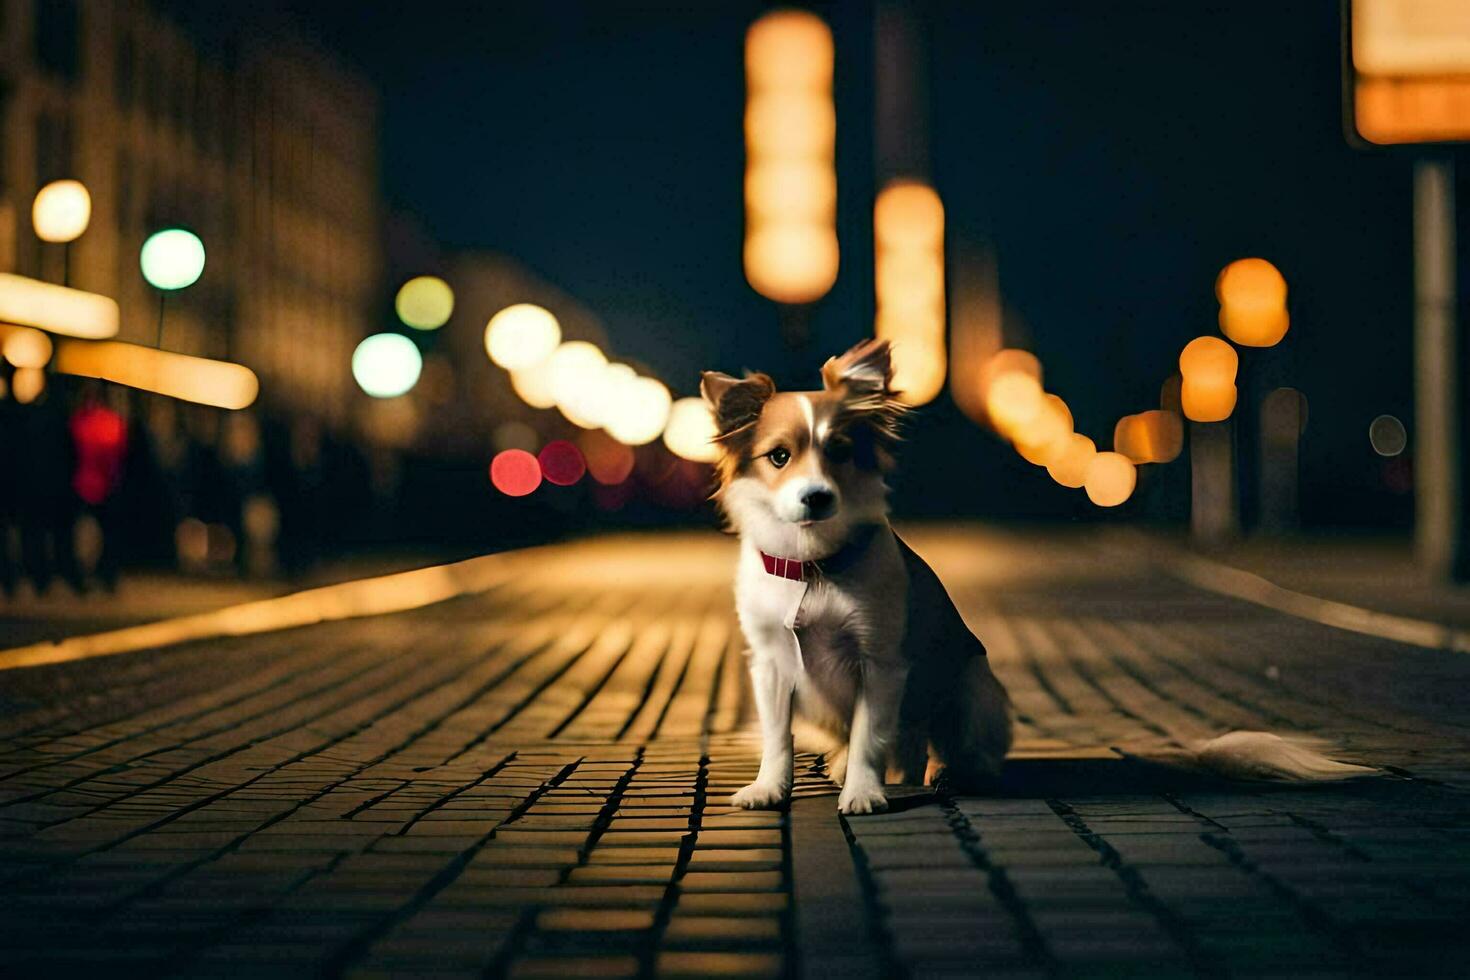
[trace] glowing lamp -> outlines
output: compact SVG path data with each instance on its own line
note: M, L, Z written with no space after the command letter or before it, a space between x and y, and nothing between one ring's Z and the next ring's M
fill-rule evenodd
M0 273L0 322L36 327L54 333L89 339L102 339L115 336L119 328L119 309L117 303L109 297L44 282L13 274Z
M744 247L744 264L747 280L755 290L770 299L789 304L813 302L827 293L836 281L839 265L839 249L835 230L827 225L812 223L767 223L748 235Z
M830 88L833 72L835 52L831 31L820 17L806 10L784 9L766 14L752 24L746 34L745 59L748 84L753 89L773 88L819 91Z
M877 197L874 208L875 242L878 248L905 251L937 251L942 249L944 229L944 208L937 192L927 184L911 180L898 180L888 184Z
M0 352L6 361L18 369L35 368L44 368L51 358L53 353L53 344L48 335L39 330L25 327L6 327L0 324Z
M1094 441L1081 434L1073 433L1066 445L1047 467L1049 475L1059 484L1073 489L1082 488L1086 481L1088 468L1096 453Z
M1181 386L1181 405L1185 417L1195 422L1217 422L1227 420L1233 412L1237 398L1237 388L1233 383L1217 384L1196 383L1186 379Z
M11 392L16 401L23 405L32 403L43 393L46 386L46 379L45 372L38 368L20 368L15 371L11 381Z
M893 388L902 402L914 406L923 405L933 400L943 389L947 371L947 355L942 342L943 332L941 327L937 334L912 333L895 337L893 344Z
M717 429L708 404L702 398L689 397L675 400L671 405L668 421L663 434L663 441L670 451L684 459L699 462L714 462L719 456L719 447L714 441L717 435Z
M154 233L144 242L140 255L140 267L145 280L155 288L166 291L174 291L188 287L199 279L205 266L205 249L199 237L186 229L170 228Z
M367 337L355 348L351 365L354 377L364 392L375 398L390 398L402 395L412 389L419 379L423 367L422 355L414 342L404 335L393 333L382 333Z
M1153 463L1168 463L1177 458L1183 450L1183 424L1179 413L1174 411L1152 410L1143 413L1139 416L1146 435Z
M519 497L529 495L541 484L543 474L537 457L526 451L518 449L508 449L497 454L492 460L490 471L491 482L498 490L508 496Z
M1034 465L1049 467L1070 447L1072 434L1072 416L1062 399L1053 394L1047 394L1043 400L1039 411L1015 433L1014 437L1017 450L1026 460Z
M38 237L45 242L67 243L77 239L88 227L92 209L91 197L87 189L80 181L69 179L54 181L41 188L34 199L32 211L33 226Z
M561 339L560 324L554 315L542 307L527 303L508 306L494 315L485 328L484 341L488 355L492 362L507 370L514 371L527 369L547 359L557 347Z
M1136 468L1128 458L1117 452L1102 452L1094 455L1087 466L1084 485L1088 497L1096 505L1102 507L1115 507L1127 501L1136 487Z
M1034 419L1041 410L1044 400L1042 388L1038 380L1031 375L1020 371L1009 371L996 377L989 386L986 401L986 408L997 429L1004 435L1011 437Z
M434 330L444 325L452 314L454 306L454 293L445 280L432 276L419 276L409 280L401 286L395 298L395 310L400 320L406 325L419 330Z
M668 388L653 378L637 377L620 386L617 400L604 424L606 431L621 443L632 446L646 444L655 440L662 434L671 410L672 401Z
M570 486L579 481L586 472L586 463L581 451L572 443L562 440L554 440L543 447L537 457L540 471L548 482L558 486Z

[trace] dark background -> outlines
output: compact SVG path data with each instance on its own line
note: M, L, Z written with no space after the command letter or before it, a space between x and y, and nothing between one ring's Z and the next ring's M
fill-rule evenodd
M1339 8L1335 2L1049 2L914 4L928 39L932 176L947 205L950 243L990 243L998 257L1008 340L1036 351L1046 367L1046 384L1072 405L1078 429L1107 447L1118 416L1153 407L1184 342L1216 329L1213 278L1230 259L1261 254L1281 268L1291 287L1292 330L1280 348L1242 356L1241 454L1248 481L1254 454L1250 404L1282 383L1306 393L1310 416L1302 451L1303 521L1315 525L1408 526L1410 495L1368 444L1368 422L1383 412L1412 423L1410 161L1350 148L1342 135ZM591 2L500 5L425 2L372 4L276 0L247 16L289 18L365 72L382 90L385 195L446 246L488 246L511 254L595 310L607 324L613 349L647 364L679 394L693 394L699 368L764 368L793 383L812 384L821 359L871 330L873 8L869 2L817 5L836 34L842 276L817 313L812 348L793 352L782 345L772 308L741 277L743 31L766 5ZM1098 514L957 413L943 395L917 424L896 498L899 511L1075 516ZM1183 459L1148 483L1188 483ZM213 3L179 11L187 21L225 16ZM1142 492L1135 513L1176 513Z

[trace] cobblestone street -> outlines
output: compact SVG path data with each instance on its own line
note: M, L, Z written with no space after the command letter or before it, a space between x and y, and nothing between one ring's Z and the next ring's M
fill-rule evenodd
M754 775L758 755L728 586L734 545L713 535L613 537L506 555L489 590L413 611L0 673L0 957L5 975L381 976L435 973L504 976L1207 976L1464 975L1470 916L1470 657L1335 630L1181 583L1154 569L1145 552L1101 539L953 527L918 530L909 537L945 580L1015 701L1019 738L996 796L937 799L919 789L899 791L892 813L841 820L817 759L799 759L798 798L788 813L732 811L725 799ZM1384 767L1383 777L1329 786L1230 785L1145 760L1234 728L1326 737L1342 759Z

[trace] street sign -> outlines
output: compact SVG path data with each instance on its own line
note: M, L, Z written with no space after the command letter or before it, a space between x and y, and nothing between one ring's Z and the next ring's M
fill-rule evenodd
M1345 92L1350 136L1377 145L1410 145L1470 142L1470 3L1465 0L1345 0Z

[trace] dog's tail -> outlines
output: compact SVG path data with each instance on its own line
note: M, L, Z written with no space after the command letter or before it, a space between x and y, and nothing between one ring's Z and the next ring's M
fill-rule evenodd
M1296 737L1287 738L1261 731L1234 731L1190 747L1189 758L1200 768L1234 780L1313 782L1334 781L1380 774L1377 768L1336 761L1321 753L1331 748L1323 741Z

